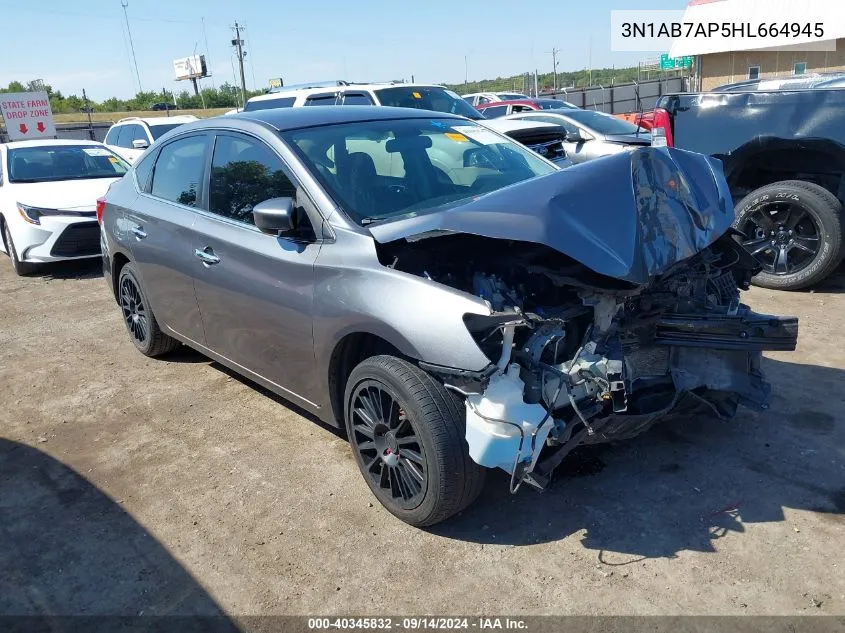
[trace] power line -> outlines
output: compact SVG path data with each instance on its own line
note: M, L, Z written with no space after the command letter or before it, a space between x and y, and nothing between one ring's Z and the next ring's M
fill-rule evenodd
M205 52L206 62L207 68L211 66L207 36L205 26L205 22L204 17L201 17L202 27L205 45ZM216 89L215 82L213 75L214 74L210 74L211 79L212 87Z
M123 9L125 18L131 52L137 80L139 92L143 92L134 48L127 10L128 4L128 0L121 0L121 5Z
M253 81L253 90L257 90L257 86L255 76L253 61L253 56L249 56L249 63ZM246 36L252 40L251 36L246 25L244 25L243 28ZM253 42L254 44L254 39Z

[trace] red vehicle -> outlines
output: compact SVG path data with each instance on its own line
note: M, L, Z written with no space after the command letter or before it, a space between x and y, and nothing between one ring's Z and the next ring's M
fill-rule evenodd
M476 109L483 113L486 118L496 118L520 112L557 109L579 109L578 107L561 100L549 98L539 98L537 99L526 99L491 102L483 104L479 104Z
M640 127L645 130L651 130L654 125L653 118L654 120L654 111L649 111L645 112L639 112L620 114L614 115L620 118Z

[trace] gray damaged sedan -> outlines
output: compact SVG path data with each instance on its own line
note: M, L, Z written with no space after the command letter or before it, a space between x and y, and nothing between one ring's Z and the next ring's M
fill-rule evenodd
M798 319L757 314L739 300L759 266L734 240L731 199L717 162L701 155L663 148L646 148L563 170L510 139L465 118L409 109L325 107L260 111L190 123L160 139L98 205L106 279L118 302L133 344L144 354L157 357L184 343L307 410L325 422L345 428L358 465L375 497L394 515L415 526L431 526L468 506L481 491L486 469L499 468L510 474L510 488L548 486L554 468L577 446L632 437L666 417L702 410L717 418L732 418L740 404L765 409L770 391L760 369L762 350L794 350Z

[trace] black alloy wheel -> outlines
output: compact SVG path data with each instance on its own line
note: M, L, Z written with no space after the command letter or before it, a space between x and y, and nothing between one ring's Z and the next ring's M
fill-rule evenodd
M799 205L784 201L773 201L759 206L751 213L746 216L744 225L739 229L749 238L741 243L751 254L755 256L765 272L774 275L784 275L795 274L809 266L818 255L821 245L821 230L807 210Z
M169 352L178 347L181 343L162 331L152 311L148 300L139 280L140 278L134 264L130 262L125 264L120 270L117 283L117 300L128 332L135 347L143 354L150 357L155 357Z
M375 380L367 380L358 385L352 398L351 419L352 433L350 439L363 464L363 471L370 480L370 485L378 488L402 509L409 510L419 506L426 491L426 475L425 454L412 421L388 386Z
M464 402L458 395L445 389L443 384L409 360L390 355L379 355L363 359L350 373L344 389L344 422L355 460L371 492L386 509L406 523L419 527L431 526L463 510L477 498L483 486L485 470L470 459L466 439Z
M762 270L751 280L755 285L773 289L796 290L808 287L822 280L834 270L845 256L845 240L843 235L842 204L834 195L819 185L802 181L781 181L760 188L750 193L737 205L733 226L745 235L739 241L757 260Z
M143 297L132 276L125 276L120 283L120 306L126 326L136 345L145 346L149 339L150 333L149 318Z

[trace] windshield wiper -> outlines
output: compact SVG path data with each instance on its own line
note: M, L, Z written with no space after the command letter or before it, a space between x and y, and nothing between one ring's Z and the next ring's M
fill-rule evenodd
M360 220L360 224L364 227L373 223L381 221L387 218L382 217L374 216L368 216L370 217L365 217Z

